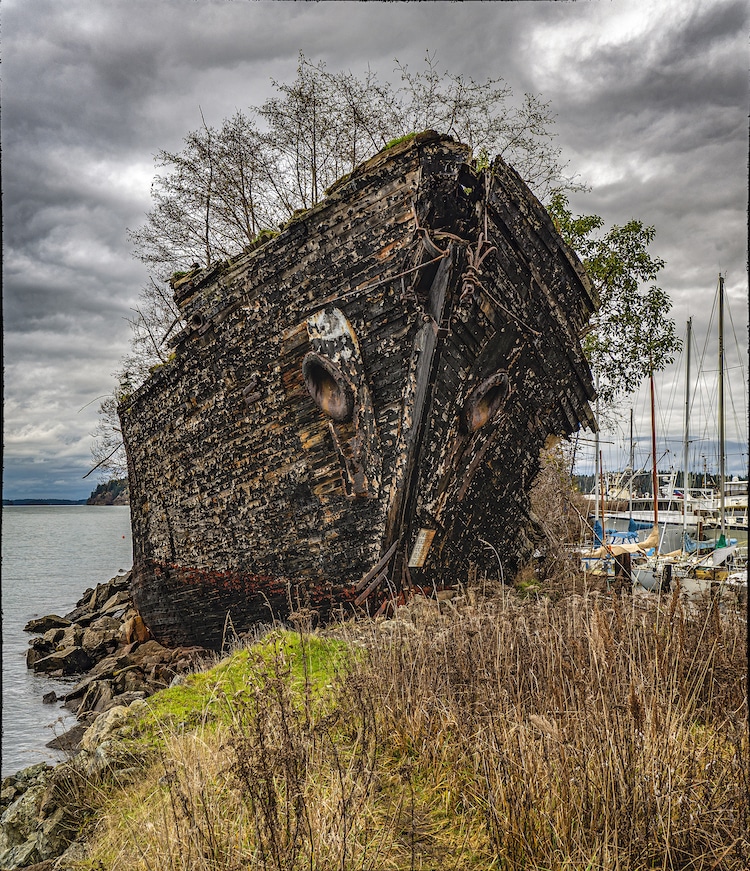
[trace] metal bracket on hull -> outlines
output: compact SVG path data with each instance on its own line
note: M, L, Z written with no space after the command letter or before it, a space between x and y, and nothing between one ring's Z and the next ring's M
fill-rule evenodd
M455 246L449 245L449 254L440 264L430 288L428 302L429 319L422 325L415 337L411 364L403 394L403 417L401 423L397 453L401 460L395 468L391 486L391 505L386 528L386 541L397 534L399 538L410 534L409 528L417 519L412 516L417 500L416 488L419 476L419 458L430 411L431 399L430 391L437 375L436 371L439 343L442 339L433 325L443 323L452 303L450 287L454 274ZM403 567L405 555L399 555L396 568L397 572Z
M379 494L382 459L379 435L358 341L351 324L338 308L328 307L309 317L306 324L311 351L330 371L338 372L340 376L338 390L342 395L340 403L332 401L337 398L332 396L330 408L319 400L306 376L307 387L317 404L330 418L328 425L342 465L342 476L347 496L377 498Z

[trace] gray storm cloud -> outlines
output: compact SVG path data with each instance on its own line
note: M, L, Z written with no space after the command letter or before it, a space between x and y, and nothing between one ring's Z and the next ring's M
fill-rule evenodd
M106 3L7 0L3 5L3 144L5 399L4 495L79 498L91 491L89 437L97 422L95 398L112 390L112 375L129 342L128 315L147 276L132 255L125 230L138 226L148 206L154 154L160 149L177 149L185 133L199 126L202 112L211 125L272 95L273 83L293 77L299 51L333 69L362 73L369 65L383 79L393 77L396 59L418 69L428 48L442 68L475 77L502 76L519 96L526 90L543 95L557 115L558 143L571 167L592 189L571 199L576 211L601 214L609 224L637 217L657 227L656 252L668 261L660 284L673 295L678 328L690 314L705 333L717 273L724 270L743 353L747 353L746 197L747 151L746 3L729 0L616 0L610 3L231 3L122 0Z

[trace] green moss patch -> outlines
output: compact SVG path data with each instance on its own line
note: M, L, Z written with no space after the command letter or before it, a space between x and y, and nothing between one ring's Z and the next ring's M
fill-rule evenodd
M290 632L273 632L249 649L239 650L209 670L188 676L183 683L158 692L148 700L148 710L131 728L128 737L150 741L157 740L170 730L179 732L220 722L229 723L239 706L252 700L263 684L271 678L284 680L293 695L301 698L303 693L319 697L330 684L339 670L346 667L350 659L350 646L343 641Z
M405 135L392 139L385 144L384 150L388 150L394 147L403 143L408 142L412 140L418 135L416 130Z

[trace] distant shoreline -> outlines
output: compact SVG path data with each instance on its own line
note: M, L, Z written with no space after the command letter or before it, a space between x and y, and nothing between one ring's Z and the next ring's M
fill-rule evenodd
M127 506L128 502L116 502L112 503L100 502L93 502L89 499L72 500L58 499L4 499L2 501L2 507L37 506L103 506L114 505L117 507Z
M10 506L26 506L41 505L50 506L59 505L63 506L76 505L87 505L87 499L72 500L60 499L7 499L3 498L2 503L3 507Z
M104 505L129 505L129 490L127 478L113 478L97 485L87 498L70 499L46 497L26 498L2 498L3 507L26 506L51 506Z

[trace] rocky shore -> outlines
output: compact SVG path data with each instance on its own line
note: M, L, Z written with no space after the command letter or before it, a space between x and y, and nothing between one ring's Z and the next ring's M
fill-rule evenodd
M73 610L64 616L50 615L29 622L24 630L34 635L27 654L27 667L54 677L80 675L80 680L60 698L53 691L43 698L48 703L60 702L77 716L78 724L46 746L67 751L69 760L54 767L42 762L3 779L0 794L0 869L32 868L42 871L64 869L81 856L83 847L78 838L87 812L76 797L79 785L114 771L127 777L128 760L119 758L115 731L155 692L169 686L182 675L199 668L212 654L203 648L167 648L154 640L134 606L129 592L130 573L124 573L85 592Z

